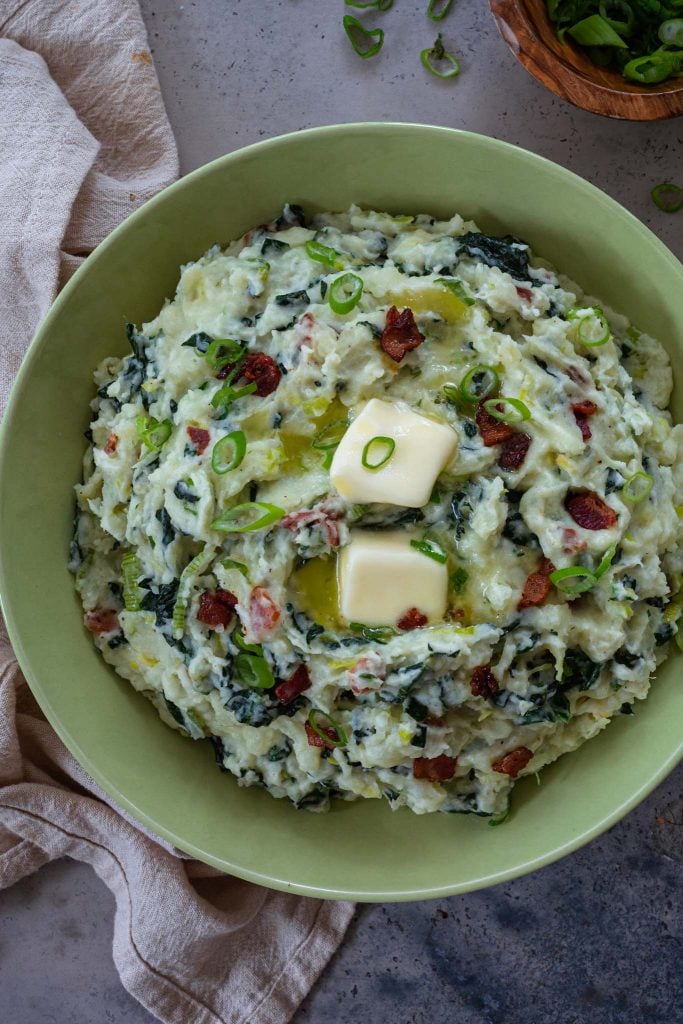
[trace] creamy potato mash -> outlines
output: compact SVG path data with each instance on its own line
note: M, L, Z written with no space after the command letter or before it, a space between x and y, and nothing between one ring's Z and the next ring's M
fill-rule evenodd
M514 781L574 749L647 694L653 672L677 629L680 612L681 432L666 410L673 382L662 345L562 277L518 239L489 237L457 215L448 221L351 209L306 220L299 208L288 205L278 219L182 268L176 295L151 323L127 329L132 352L99 365L83 482L78 487L72 563L91 635L107 662L155 704L164 722L196 739L210 739L219 767L300 807L325 810L331 798L386 798L392 807L504 816Z

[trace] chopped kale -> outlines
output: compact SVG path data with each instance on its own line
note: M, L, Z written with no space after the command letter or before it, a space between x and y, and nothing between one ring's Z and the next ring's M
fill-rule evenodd
M305 215L301 205L285 203L281 213L274 224L277 231L282 230L294 226L307 227Z
M536 549L540 548L540 544L537 537L527 526L520 512L517 511L509 513L502 531L502 536L509 540L514 544L520 547L526 547Z
M184 480L179 480L175 485L173 493L180 500L191 503L195 503L199 501L199 496L192 491L190 485Z
M107 642L110 649L115 649L121 646L127 645L129 642L123 633L119 633Z
M228 700L225 707L232 712L239 723L259 727L267 725L271 722L273 716L266 706L261 696L254 691L245 689L235 692Z
M622 489L626 480L621 473L613 467L609 467L606 472L606 476L605 493L606 495Z
M450 585L452 590L455 595L459 595L463 590L469 578L469 575L466 570L458 566L450 576Z
M291 247L285 242L268 236L264 241L261 247L261 255L265 257L270 253L277 254Z
M615 654L613 659L615 663L622 665L628 668L634 668L642 659L640 654L630 651L626 647L622 647Z
M155 612L157 626L161 627L172 618L178 590L179 580L175 579L171 583L158 585L155 590L151 589L143 596L140 609Z
M429 716L429 709L423 704L414 698L410 697L404 705L404 709L409 716L419 723L423 722Z
M275 301L277 305L286 307L304 305L310 302L309 296L306 290L302 289L293 292L281 294L275 297Z
M357 326L365 326L370 330L371 334L374 339L381 339L383 332L380 328L373 324L369 321L359 321Z
M465 418L462 422L463 429L465 434L468 438L472 438L476 436L477 432L477 428L475 422L469 419Z
M424 748L426 744L427 730L423 724L413 736L410 741L411 746L419 748Z
M295 802L295 807L299 809L317 807L328 803L331 793L322 783L318 783L314 789L305 795L299 800Z
M155 512L155 518L160 522L162 529L162 542L165 547L174 541L176 535L176 530L173 524L170 516L166 509L162 507Z
M228 772L229 770L224 763L224 759L226 752L222 739L220 737L212 735L208 737L209 740L213 748L215 761L221 772Z
M118 581L109 581L107 585L110 592L113 596L119 600L122 600L122 590L123 592L122 584Z
M460 245L459 254L464 253L488 266L496 267L518 280L529 280L529 262L528 247L518 239L510 235L499 237L494 237L476 232L469 232L457 239Z
M623 703L620 708L620 714L625 715L634 715L635 713L632 704L628 703Z
M183 714L180 708L174 703L164 696L164 702L168 711L173 718L181 727L187 731L187 728Z
M566 690L577 687L582 691L588 690L598 681L602 667L602 663L593 662L580 648L572 648L567 651L565 656L562 677L562 688Z
M668 642L673 637L677 630L674 624L670 623L662 623L655 631L654 635L656 646L662 646Z
M195 348L196 352L202 355L206 353L214 339L203 331L194 333L186 341L182 343L182 347L190 347Z
M283 745L279 746L276 744L270 747L267 754L268 760L271 762L276 762L282 760L288 756L292 748L288 740Z

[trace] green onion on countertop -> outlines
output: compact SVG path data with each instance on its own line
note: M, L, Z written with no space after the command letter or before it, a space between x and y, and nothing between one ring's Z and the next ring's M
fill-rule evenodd
M461 72L460 64L456 57L444 47L441 34L439 34L433 45L422 50L420 54L421 61L426 70L436 77L442 79L448 79L456 76Z
M368 29L357 19L348 14L343 16L343 25L347 36L356 54L363 59L368 59L375 55L381 50L384 40L384 32L381 28L373 29Z
M448 14L453 4L454 0L429 0L427 11L427 16L433 21L442 21Z
M659 209L667 213L673 213L677 212L683 208L683 188L675 183L664 182L655 186L651 191L652 200Z

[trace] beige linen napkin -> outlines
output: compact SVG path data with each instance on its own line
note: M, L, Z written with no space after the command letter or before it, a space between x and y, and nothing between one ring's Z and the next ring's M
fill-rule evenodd
M113 953L123 984L149 1010L168 1024L285 1024L342 939L353 912L352 903L328 903L265 890L189 860L130 820L79 767L43 718L22 677L0 621L0 890L55 858L67 856L90 863L112 891L116 902ZM37 322L44 315L59 286L85 256L126 214L177 176L177 156L136 0L0 0L0 298L0 411Z

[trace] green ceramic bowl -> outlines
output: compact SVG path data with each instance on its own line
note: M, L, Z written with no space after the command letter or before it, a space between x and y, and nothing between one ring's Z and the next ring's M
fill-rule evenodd
M179 265L269 219L288 200L310 210L345 209L351 202L395 212L428 212L445 218L458 210L492 232L514 232L592 292L664 341L674 358L683 354L683 267L647 229L606 195L562 168L520 149L477 135L426 126L365 124L316 129L260 143L218 160L188 176L137 211L99 247L60 295L41 327L20 372L4 422L0 452L0 586L5 616L22 667L48 719L82 765L123 808L182 850L225 871L265 885L323 897L392 900L437 897L480 888L538 868L579 847L617 821L661 781L680 758L683 699L678 655L666 662L636 717L620 717L600 736L542 772L540 787L528 779L515 789L514 812L502 828L489 828L484 818L393 812L381 802L339 803L327 816L300 812L256 789L240 789L232 778L217 772L209 744L189 741L163 725L151 706L102 662L82 626L81 611L66 564L73 508L72 485L79 478L94 366L106 355L126 350L123 322L150 320L175 287ZM674 411L680 416L680 388Z

